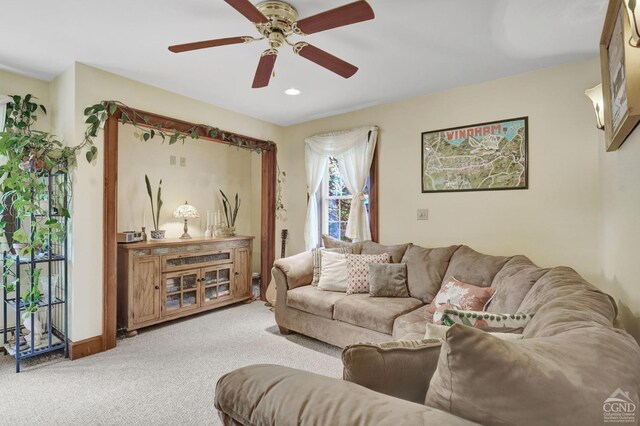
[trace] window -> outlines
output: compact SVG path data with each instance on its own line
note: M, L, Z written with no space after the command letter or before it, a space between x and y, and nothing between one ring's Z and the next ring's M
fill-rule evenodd
M321 233L329 235L337 239L345 241L351 241L345 236L352 196L339 174L338 162L336 158L330 157L324 180L320 189L322 202L320 203ZM367 184L364 191L367 214L369 214L369 180L367 180Z

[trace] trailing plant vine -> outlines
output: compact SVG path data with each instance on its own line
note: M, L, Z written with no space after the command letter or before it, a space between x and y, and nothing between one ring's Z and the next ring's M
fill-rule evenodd
M97 135L99 130L108 118L114 115L119 109L121 124L131 124L137 131L134 135L143 142L158 138L170 145L180 142L184 144L187 139L198 139L202 137L208 137L214 139L219 139L239 149L246 149L260 154L264 153L263 143L259 143L254 140L242 137L222 131L218 128L202 124L196 124L184 131L164 129L160 123L152 123L152 118L140 113L119 101L105 101L88 107L84 109L86 128L83 142L91 146L86 155L89 162L93 160L97 154L97 149L93 144L93 140ZM283 218L286 212L282 198L282 188L286 175L278 166L277 170L276 215L279 219ZM265 141L268 146L274 145L273 141Z

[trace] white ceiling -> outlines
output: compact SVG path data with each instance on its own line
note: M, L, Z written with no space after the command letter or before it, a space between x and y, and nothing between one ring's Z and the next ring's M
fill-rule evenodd
M282 47L275 68L276 76L265 89L252 89L251 84L261 51L267 48L265 41L244 45L233 45L179 54L168 52L167 45L241 35L258 35L252 24L222 0L120 0L98 1L62 0L3 1L0 31L0 68L49 80L77 61L133 79L281 125L287 125L374 105L501 77L596 55L608 0L368 0L377 15L374 20L307 36L305 40L359 67L358 73L346 80L296 55L287 47ZM352 0L291 0L302 18L347 3ZM291 86L300 89L302 94L293 98L282 93Z

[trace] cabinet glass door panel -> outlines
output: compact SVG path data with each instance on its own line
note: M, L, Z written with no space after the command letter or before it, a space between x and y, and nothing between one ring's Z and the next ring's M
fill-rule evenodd
M228 296L230 295L230 290L228 282L227 284L222 284L219 286L218 287L218 295L219 297Z
M230 280L230 268L226 268L224 269L220 269L218 272L219 283L220 282L229 282Z
M206 286L213 285L217 283L217 271L213 270L215 271L209 271L205 272L204 277L204 285Z
M182 293L182 307L185 308L192 307L196 307L197 305L197 291L193 290L195 291L190 291Z
M179 292L181 289L180 281L180 277L170 277L165 280L165 285L166 293L170 293Z
M186 274L182 276L182 286L183 290L194 289L198 288L197 287L198 283L197 281L198 277L196 273L192 273L190 274Z
M205 303L213 301L217 298L217 288L216 286L212 286L204 289L204 301Z
M180 307L181 295L179 294L175 294L171 295L167 295L165 305L165 310L168 311L174 311L179 309Z

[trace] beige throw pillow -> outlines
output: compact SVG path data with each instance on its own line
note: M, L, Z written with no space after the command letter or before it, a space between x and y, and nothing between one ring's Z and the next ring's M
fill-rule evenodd
M348 277L346 290L346 294L369 293L370 289L369 270L369 263L389 263L389 256L388 252L383 254L373 255L366 255L346 254L347 270Z
M320 278L318 284L318 289L329 291L346 292L347 288L347 275L348 277L346 254L332 252L325 250L321 250L321 269Z
M345 253L351 253L351 248L347 247L333 248L327 248L321 247L312 249L313 265L313 281L310 285L317 286L321 275L321 270L322 258L321 254L324 249L331 252L347 254Z
M370 289L369 293L371 297L409 297L407 286L407 268L405 264L378 263L370 263L369 267Z

